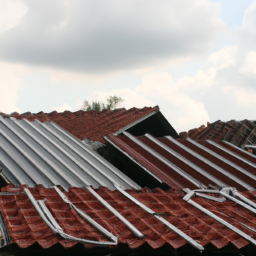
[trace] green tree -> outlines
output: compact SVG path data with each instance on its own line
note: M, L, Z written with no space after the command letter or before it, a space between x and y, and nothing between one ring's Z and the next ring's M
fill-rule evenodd
M106 103L100 102L96 100L97 101L92 101L90 104L89 101L85 99L81 108L81 110L88 111L97 110L95 111L100 111L105 109L109 110L113 110L118 108L119 106L120 108L120 103L124 101L125 100L120 97L118 97L114 95L113 96L109 96L106 100Z

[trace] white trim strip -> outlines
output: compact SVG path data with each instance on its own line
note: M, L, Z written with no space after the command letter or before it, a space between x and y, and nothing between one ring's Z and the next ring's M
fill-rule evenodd
M97 159L102 164L111 171L119 178L125 183L126 183L133 188L137 190L141 189L141 187L130 179L125 175L113 166L107 161L99 155L96 153L92 151L84 144L71 134L64 130L64 129L53 122L50 122L51 125L71 140L78 146L89 153L92 157ZM112 177L110 177L104 172L96 165L96 166L88 159L82 154L81 154L76 150L74 150L76 152L86 161L89 163L101 173L107 177L112 181ZM66 140L65 142L60 138L62 137L58 137L60 140L73 150L74 149ZM53 133L53 131L51 130L47 130L51 133ZM59 135L54 132L54 135ZM46 126L48 125L44 126L42 127L48 127Z
M127 132L123 132L124 135L126 136L142 148L158 159L173 170L179 174L197 187L200 188L206 188L206 186L199 181L195 179L190 175L180 168L178 167L168 160L155 151L132 135Z
M236 169L249 177L255 180L256 180L256 176L246 170L238 165L225 158L209 149L208 150L207 152L211 154L222 161ZM208 143L216 147L215 142L208 140L206 140Z
M90 187L88 186L86 189L103 205L118 218L126 225L137 238L142 239L146 236L143 234L135 227L126 219L118 212L108 203Z
M232 156L237 158L247 164L254 168L256 168L256 164L253 163L246 159L231 151L226 148L225 148L218 144L212 141L207 141L211 144L225 152Z
M154 111L149 114L130 124L128 125L116 132L113 134L116 136L122 133L126 130L145 120L146 119L159 112L160 111Z
M75 206L57 186L54 186L54 188L56 191L58 193L65 203L69 204L69 206L75 210L82 218L88 222L95 228L111 240L116 243L117 243L118 240L117 239L114 235L107 230L95 221L88 215L85 213L80 209Z
M113 142L109 139L106 137L103 138L118 150L128 157L131 160L143 169L149 174L161 183L163 183L163 181L157 176L143 165L135 159L128 154L128 153L123 150Z
M56 221L45 204L43 200L38 200L37 202L31 193L26 187L24 190L28 197L40 216L46 224L52 231L54 234L58 234L59 235L65 239L85 244L93 244L97 245L102 246L116 245L118 243L114 242L104 242L88 240L74 237L67 234L66 234Z
M234 193L237 198L238 196L238 198L251 206L256 209L256 204L252 201L244 196L240 193L238 192L236 192Z
M227 185L219 180L215 177L198 166L192 162L181 155L177 152L166 145L155 138L149 134L145 134L145 136L162 148L175 157L182 161L202 175L207 178L212 180L215 184L221 187L226 187ZM179 144L181 143L177 143ZM177 145L179 146L181 145Z
M241 149L241 148L236 146L229 142L224 140L221 141L225 143L230 146L231 146L236 149L254 158L256 158L256 155L254 155L245 150Z
M220 194L225 197L234 202L242 206L248 210L256 214L256 209L254 208L253 208L247 204L246 204L243 202L239 200L234 197L231 196L224 192L220 191Z
M152 210L146 206L126 192L120 187L116 185L114 185L118 191L120 191L124 196L128 198L133 202L152 215L165 225L175 233L181 237L194 247L199 250L202 251L204 250L204 247L202 246L193 239L186 234L184 232L177 228L166 220L160 216L159 216Z
M229 178L233 180L239 184L240 184L245 188L248 190L252 191L256 189L255 188L251 186L247 183L237 177L231 173L225 170L217 165L206 158L202 156L201 155L201 160L203 161L215 169L223 174ZM208 149L204 147L198 143L188 138L187 141L188 141L206 152L208 152Z
M210 217L214 219L231 230L238 234L242 237L248 241L249 241L253 244L256 245L256 240L252 238L252 237L248 235L244 232L240 230L226 221L216 215L210 211L206 209L197 203L193 201L193 200L189 198L192 197L194 193L196 192L192 191L190 192L195 192L191 194L190 195L190 197L186 197L189 195L187 195L182 199L185 201L197 208L197 209L201 211ZM202 192L204 192L203 189Z

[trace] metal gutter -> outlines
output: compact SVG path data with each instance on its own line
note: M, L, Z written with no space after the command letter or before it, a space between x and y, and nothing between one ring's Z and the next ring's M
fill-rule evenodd
M172 169L186 179L197 187L200 188L206 188L206 186L199 181L195 179L190 175L180 168L178 167L168 160L155 151L132 135L127 132L123 132L124 135L126 136L142 148L158 159L166 165Z
M251 186L242 180L238 178L231 173L225 170L217 165L206 158L202 156L200 156L200 160L206 163L212 167L226 176L239 184L240 184L248 190L252 191L256 189L255 188ZM200 144L188 138L187 141L188 141L198 147L204 150ZM206 150L204 151L208 152L208 150ZM195 153L198 155L200 154Z
M118 212L108 203L90 187L88 185L87 189L95 198L111 212L124 223L137 238L142 239L146 236L143 234L135 227L126 219Z
M169 153L173 155L175 157L182 161L202 175L207 178L212 180L215 184L221 187L226 187L227 185L219 180L215 177L195 164L186 158L181 155L177 152L166 145L155 138L149 134L146 134L144 135L156 144L161 147Z
M253 167L254 168L256 168L256 164L253 163L246 159L231 151L212 141L207 141L211 144L225 152L237 158L247 164Z
M187 235L182 231L160 216L157 215L154 211L149 208L132 196L126 192L121 188L119 186L115 185L116 189L121 192L124 196L128 198L133 202L139 206L147 212L152 215L156 218L171 230L175 233L181 237L190 244L197 249L201 251L205 250L204 249L204 247L202 246L193 239Z
M160 111L154 111L149 114L143 117L132 123L128 125L116 132L113 134L116 136L122 133L126 130L127 130L141 122L155 114L159 112Z
M69 206L75 210L82 218L88 222L96 229L107 237L111 240L117 244L118 241L116 237L95 221L88 215L82 211L82 210L78 208L72 203L70 201L64 193L56 186L54 186L54 188L56 191L58 193L65 203L69 204Z
M190 199L194 194L195 193L194 191L190 191L186 196L184 196L183 200L194 206L196 208L215 220L228 228L242 237L256 246L256 240L254 239L250 236L245 233L229 223L216 215L210 211L206 209L197 203ZM200 192L204 192L203 190Z
M131 160L143 169L154 178L160 182L161 183L163 183L163 181L157 176L143 165L135 159L128 154L128 153L123 150L109 139L105 136L104 139L108 142L119 151L121 152Z
M65 239L85 244L94 244L100 246L106 246L115 245L118 243L114 242L104 242L88 240L74 237L69 235L65 233L58 223L56 221L45 204L44 201L46 200L38 200L37 202L31 193L26 187L24 190L32 204L33 204L39 214L48 227L51 229L54 234L58 234L59 235Z

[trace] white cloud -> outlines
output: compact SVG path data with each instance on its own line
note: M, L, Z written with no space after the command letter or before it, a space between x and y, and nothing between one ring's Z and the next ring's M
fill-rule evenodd
M219 69L223 69L231 65L235 65L236 61L236 57L238 50L238 46L232 46L228 47L225 47L219 51L217 52L212 53L208 58L207 61L207 66L209 66L211 68Z
M244 29L252 33L255 33L256 31L256 14L255 16L256 10L256 2L255 0L247 10L246 10L244 15L242 29Z
M228 94L232 94L236 101L238 105L242 106L246 106L255 105L254 108L256 105L256 93L254 90L250 90L240 87L224 86L226 87L222 87L222 89L223 93Z
M18 0L0 0L0 34L1 34L16 26L17 26L21 19L26 13L28 9L24 3L22 1Z
M171 63L177 59L186 59L205 55L215 40L227 28L219 17L220 11L220 4L214 3L204 0L181 0L177 1L161 0L114 0L104 1L100 0L54 1L47 0L43 1L24 0L29 10L18 25L0 37L0 57L5 60L25 63L34 65L68 69L86 73L104 73L127 69L141 69L164 63Z
M53 110L56 110L58 112L63 112L67 110L70 111L72 111L72 106L69 105L65 103L60 107L54 107Z
M240 70L240 72L244 73L245 74L249 74L249 75L251 74L256 75L256 52L249 52L245 58L244 64Z
M108 96L113 95L122 97L125 101L120 105L127 108L136 107L141 108L145 106L154 106L158 104L162 112L173 126L179 131L189 129L192 127L198 126L210 120L209 116L205 108L203 103L190 98L184 94L180 92L171 75L167 73L156 73L145 76L142 83L133 89L125 88L117 90L113 90L108 92L104 91L96 91L87 99L92 100L104 101Z
M16 102L18 98L18 90L21 89L22 83L22 77L23 77L29 74L29 69L23 65L4 63L5 62L0 62L0 88L1 94L0 107L0 111L3 112L8 113L16 111L18 111L18 108L16 106Z

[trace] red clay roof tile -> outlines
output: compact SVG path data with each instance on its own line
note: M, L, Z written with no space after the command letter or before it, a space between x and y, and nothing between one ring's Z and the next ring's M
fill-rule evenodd
M159 248L167 243L174 248L179 248L188 243L177 235L151 215L125 197L118 191L111 191L107 189L101 188L95 191L100 195L110 204L117 209L119 213L127 219L146 236L143 240L138 240L125 225L96 200L86 189L78 188L70 188L69 192L64 192L70 201L85 212L101 225L118 237L119 243L127 244L131 248L137 248L146 243L153 248ZM203 246L210 243L220 249L232 242L239 249L249 244L248 242L238 235L212 218L206 215L183 200L184 195L179 191L170 190L166 192L156 188L152 194L147 189L139 191L132 190L128 191L131 195L150 208L157 211L166 212L164 218L172 224L184 232ZM37 242L43 248L48 248L59 242L65 248L73 247L77 243L68 241L54 234L43 221L25 194L17 194L15 195L0 195L0 208L13 243L15 243L21 248L26 248ZM29 188L35 199L47 199L46 204L53 216L65 232L76 237L100 241L107 241L107 238L101 234L93 227L80 218L74 210L69 207L59 196L54 189L39 186L36 188ZM228 202L222 203L214 202L210 202L205 199L195 197L193 200L251 236L256 237L256 233L248 229L239 223L242 222L256 229L254 215L247 210L233 203ZM249 192L245 192L245 194L256 200L255 193ZM94 246L88 245L84 247L91 248Z
M1 115L7 116L12 116L19 120L23 119L27 119L33 121L36 119L42 122L51 121L56 123L79 139L82 140L88 138L92 141L99 141L105 143L103 136L116 132L122 128L142 118L155 111L159 111L159 107L158 106L154 107L145 107L141 109L133 108L127 110L123 108L114 110L92 111L88 111L90 112L80 110L75 112L66 111L62 113L59 113L55 111L48 113L40 112L36 114L33 114L29 112L22 114L15 113L11 115L8 115L0 112Z

